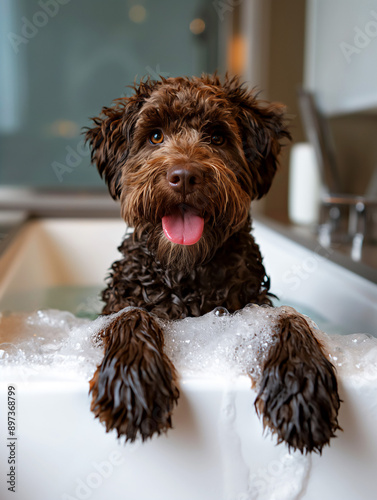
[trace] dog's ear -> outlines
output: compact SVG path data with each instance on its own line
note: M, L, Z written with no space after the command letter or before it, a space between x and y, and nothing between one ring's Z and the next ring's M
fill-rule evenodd
M271 186L278 164L278 159L282 145L282 139L291 139L291 136L286 127L284 118L285 106L278 104L269 104L267 107L256 103L255 98L252 106L245 106L240 113L240 121L244 154L252 174L256 193L258 199L267 194Z
M121 184L122 166L127 159L132 142L132 137L135 124L140 110L145 100L151 93L156 82L149 81L142 82L137 86L132 87L134 91L134 96L115 99L113 107L104 107L100 115L92 119L94 126L85 128L85 138L91 147L91 161L96 165L101 177L104 177L109 189L111 196L115 199L119 198L121 190Z
M252 183L254 187L254 196L259 199L266 194L269 190L278 165L278 158L282 145L282 139L292 139L287 127L285 113L285 106L275 103L268 103L257 99L254 93L240 84L238 78L234 78L225 82L225 87L232 102L238 106L237 118L242 138L244 154L252 175Z

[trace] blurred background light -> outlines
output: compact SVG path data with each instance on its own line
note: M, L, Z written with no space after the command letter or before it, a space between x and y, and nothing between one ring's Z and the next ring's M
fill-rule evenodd
M144 6L140 5L135 5L129 9L129 17L132 22L137 23L141 23L145 21L147 12Z
M203 19L199 18L197 18L192 20L189 26L190 27L190 31L195 35L197 35L201 34L205 31L206 25Z
M51 124L49 128L49 132L53 135L58 137L73 138L80 133L80 126L76 123L72 121L68 120L56 120Z

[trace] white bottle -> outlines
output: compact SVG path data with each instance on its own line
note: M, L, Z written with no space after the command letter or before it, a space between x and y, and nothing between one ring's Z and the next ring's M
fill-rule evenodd
M289 178L289 186L288 207L289 217L292 222L296 224L307 225L313 225L318 223L319 219L321 185L319 166L318 166L314 149L312 145L308 143L297 143L292 147L290 155Z

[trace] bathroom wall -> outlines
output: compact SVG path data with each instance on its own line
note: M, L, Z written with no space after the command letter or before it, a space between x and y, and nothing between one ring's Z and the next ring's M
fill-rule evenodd
M269 23L269 38L268 81L266 95L269 100L281 102L287 106L287 110L290 120L290 128L293 139L292 143L299 142L305 140L300 119L296 92L298 87L302 85L304 57L305 23L305 0L271 0ZM280 169L276 176L271 189L265 200L264 207L264 214L282 222L288 222L287 206L288 194L289 154L291 145L287 145L283 151L280 164Z
M339 116L330 118L330 123L338 156L338 163L342 185L345 192L360 195L364 195L368 190L372 190L371 184L373 175L377 170L377 114L369 113L358 113L351 115ZM375 179L373 192L369 193L377 197L377 179Z
M374 24L373 12L377 12L377 2L373 0L363 0L356 2L352 0L329 2L325 0L271 0L269 36L270 52L267 89L268 98L283 102L288 106L288 113L292 115L291 130L294 142L305 140L298 109L296 95L296 87L302 84L319 93L323 111L328 117L331 133L335 147L340 178L343 192L362 195L369 190L372 195L370 183L377 166L377 91L373 95L375 63L377 59L377 18ZM287 147L281 162L281 169L264 204L264 213L283 222L288 221L287 217L289 149ZM308 46L306 26L310 29L315 29L315 41L320 46L315 55L316 60L311 69L315 74L326 75L321 78L308 77L309 70L306 66L310 55ZM344 62L344 43L355 48L355 53L351 52L349 64ZM369 40L360 38L356 42L365 45L361 50L355 44L355 37L366 29L370 35ZM340 64L343 72L339 78L339 71L335 69ZM377 178L374 183L374 194L377 195ZM348 74L354 79L350 85ZM369 99L364 98L364 93L368 93ZM372 96L376 95L376 104ZM363 106L356 101L363 102Z
M342 191L354 194L364 194L368 188L372 173L377 167L377 150L375 140L377 129L377 4L376 0L334 0L330 2L323 0L307 0L306 45L304 80L305 87L316 94L319 108L329 120L338 156Z

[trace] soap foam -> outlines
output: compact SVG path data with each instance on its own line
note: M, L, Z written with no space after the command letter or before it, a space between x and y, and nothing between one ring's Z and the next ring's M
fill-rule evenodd
M219 308L201 317L162 323L165 334L165 352L173 361L181 377L203 376L208 377L234 377L244 374L250 374L256 383L260 379L262 368L270 347L277 340L276 325L281 314L292 310L287 307L274 308L253 305L248 306L234 314L230 314L223 308ZM24 378L37 377L73 379L78 378L89 379L102 358L103 350L95 341L98 333L113 319L124 312L127 308L113 315L99 317L93 321L75 316L67 311L47 310L30 313L17 313L0 316L0 354L1 376L13 368L17 368L17 376ZM307 318L317 337L324 346L330 360L336 368L339 376L355 377L370 380L377 379L377 338L362 334L328 336L320 330L314 322Z
M328 335L316 328L315 333L316 337L321 341L327 354L329 359L336 369L338 376L351 378L360 381L368 381L377 380L377 338L367 334L357 333L359 334L341 335L336 334Z
M203 316L196 318L187 318L180 321L170 322L164 326L165 336L165 353L173 359L179 374L186 376L236 376L249 373L256 381L260 378L263 364L271 345L276 339L276 323L281 313L280 308L274 308L251 305L231 315L223 308L218 308Z
M0 316L0 354L1 378L8 377L12 374L14 379L14 368L18 377L22 380L31 379L76 379L80 377L87 379L93 372L95 367L101 360L102 353L93 340L96 333L103 327L107 319L101 317L94 321L75 317L71 312L55 310L45 310L29 314L23 313L16 313L5 316Z

